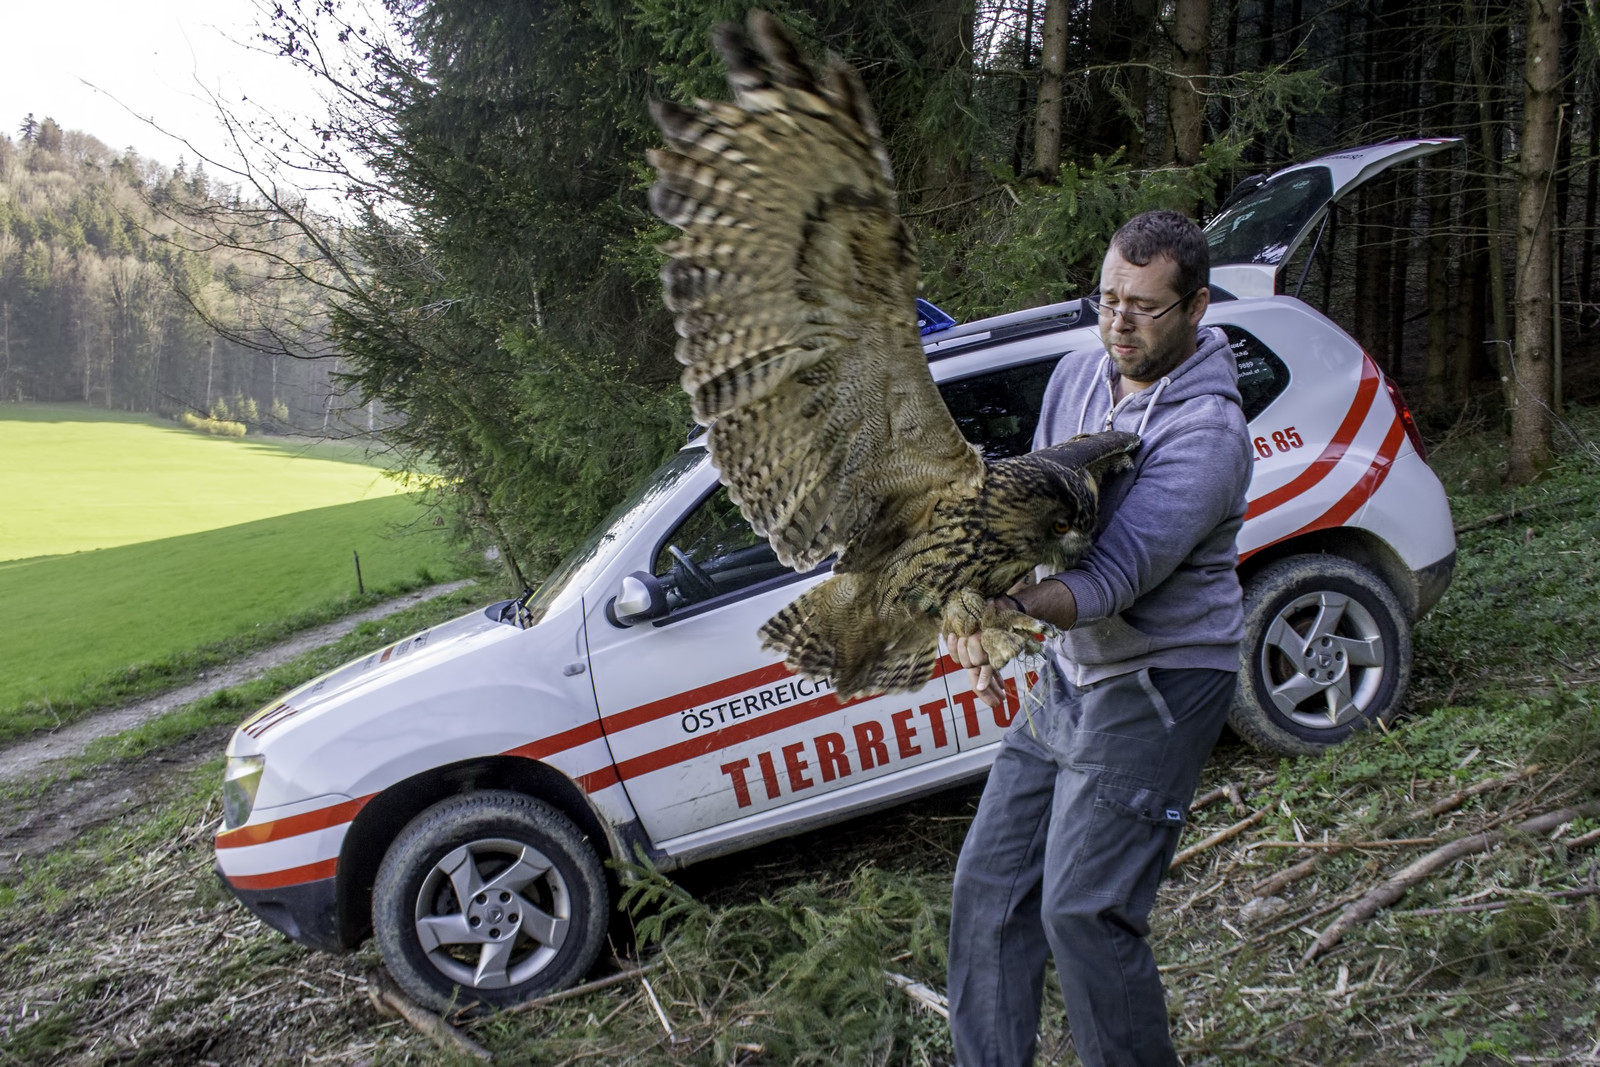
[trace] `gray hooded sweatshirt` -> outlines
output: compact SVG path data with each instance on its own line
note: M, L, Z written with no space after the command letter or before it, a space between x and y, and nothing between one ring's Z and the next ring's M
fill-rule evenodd
M1201 328L1196 352L1157 383L1112 405L1114 371L1107 355L1069 354L1060 361L1047 387L1034 448L1060 443L1079 433L1116 429L1141 435L1133 470L1112 476L1101 486L1099 517L1094 546L1075 567L1054 577L1069 588L1077 601L1078 623L1051 643L1052 658L1074 684L1083 686L1148 667L1238 669L1243 630L1242 594L1236 574L1236 537L1243 523L1252 456L1238 389L1235 359L1221 329Z

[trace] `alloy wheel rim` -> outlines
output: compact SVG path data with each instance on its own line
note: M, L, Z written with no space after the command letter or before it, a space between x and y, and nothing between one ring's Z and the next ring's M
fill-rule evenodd
M424 877L416 898L414 923L418 941L431 964L453 982L467 989L501 989L525 983L549 966L565 940L572 920L572 896L566 880L546 855L527 844L506 838L484 838L462 845L439 859Z
M1260 652L1260 668L1270 700L1280 714L1301 727L1322 730L1343 726L1366 716L1375 703L1385 677L1387 648L1377 619L1358 600L1338 592L1323 590L1302 595L1285 604L1268 625Z

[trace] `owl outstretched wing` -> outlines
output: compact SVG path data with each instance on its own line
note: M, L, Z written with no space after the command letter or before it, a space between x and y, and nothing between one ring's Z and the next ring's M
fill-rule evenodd
M722 479L752 525L791 568L808 569L836 551L869 556L900 541L926 521L936 500L974 494L984 481L984 462L962 436L929 375L913 313L918 261L912 236L895 211L891 173L865 93L854 72L837 60L819 73L802 57L771 15L753 10L747 35L735 26L719 27L714 42L726 62L733 102L657 103L653 112L668 147L650 153L660 178L651 191L651 209L684 232L663 247L670 258L662 273L667 305L676 316L679 360L696 419L709 427L709 448Z

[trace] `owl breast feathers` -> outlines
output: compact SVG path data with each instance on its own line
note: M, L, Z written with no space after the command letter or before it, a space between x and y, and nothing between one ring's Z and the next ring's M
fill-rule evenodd
M718 28L713 39L728 68L734 101L653 106L667 146L650 154L659 177L651 192L651 209L683 232L664 246L663 288L679 334L676 352L696 419L708 427L708 448L729 494L786 565L806 571L836 553L834 574L767 621L760 634L799 674L831 678L840 697L920 687L937 664L939 632L978 634L993 663L1006 663L1038 635L1038 621L986 605L1040 563L1063 570L1087 549L1096 520L1098 479L1130 463L1139 438L1122 432L1089 435L1027 455L988 463L962 436L931 379L913 315L918 263L911 233L896 212L889 164L861 83L842 62L816 72L769 15L756 10L749 17L749 37L732 25Z

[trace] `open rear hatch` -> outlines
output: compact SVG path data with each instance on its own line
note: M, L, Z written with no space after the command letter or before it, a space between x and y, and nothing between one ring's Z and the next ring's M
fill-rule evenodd
M1305 239L1325 221L1330 206L1352 190L1392 166L1438 152L1458 144L1461 138L1433 138L1387 142L1329 154L1281 170L1268 177L1258 177L1242 181L1221 212L1204 227L1212 258L1211 279L1213 286L1240 297L1273 295L1278 289L1278 273Z

